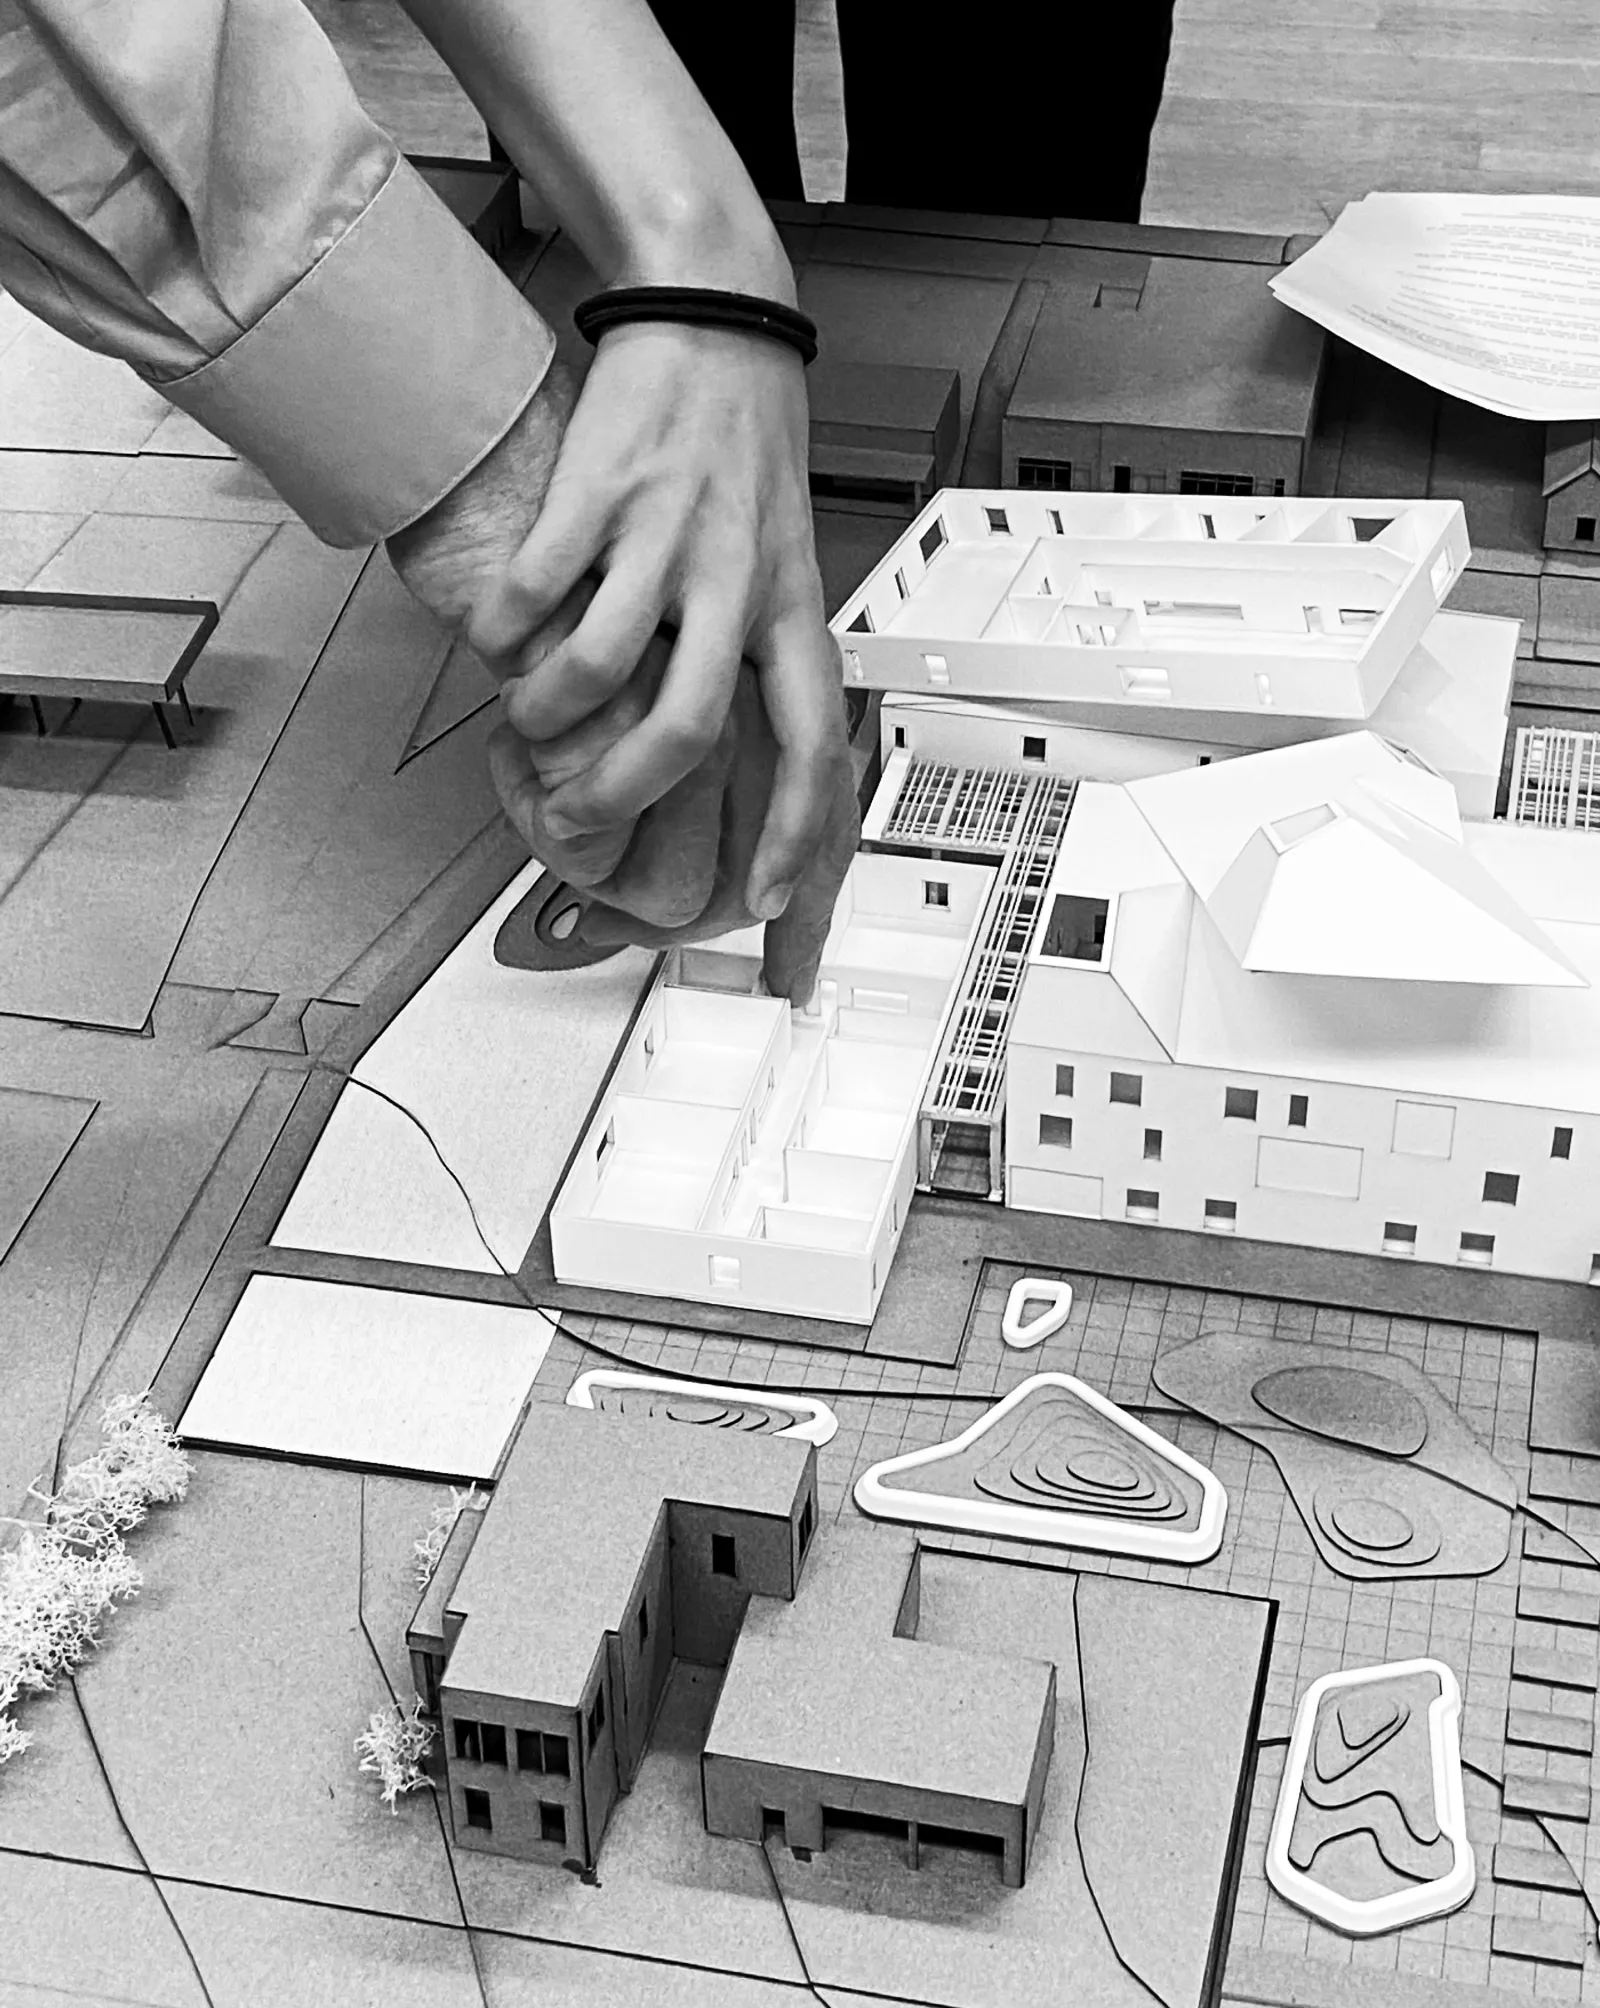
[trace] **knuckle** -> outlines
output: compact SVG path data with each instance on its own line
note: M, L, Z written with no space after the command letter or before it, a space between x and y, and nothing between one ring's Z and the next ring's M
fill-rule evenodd
M620 671L615 653L591 640L575 637L561 649L558 661L552 667L564 690L579 698L590 698L599 701L610 696L624 679L624 672Z
M718 745L722 733L727 707L719 699L700 697L685 705L671 708L660 722L662 753L685 771L698 764Z

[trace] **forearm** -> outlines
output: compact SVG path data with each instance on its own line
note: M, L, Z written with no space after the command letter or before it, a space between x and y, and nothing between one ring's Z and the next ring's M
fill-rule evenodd
M550 332L360 109L333 49L297 0L0 0L0 283L69 338L128 362L173 401L261 467L312 527L334 544L367 543L428 511L506 432L539 385L553 348Z
M604 284L696 284L744 290L793 302L793 274L771 221L740 160L642 0L403 0L406 9L445 59L521 172L573 237Z

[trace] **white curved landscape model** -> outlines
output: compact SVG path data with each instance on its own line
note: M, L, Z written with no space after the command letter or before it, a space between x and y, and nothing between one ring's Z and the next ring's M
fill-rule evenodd
M1449 1913L1467 1902L1476 1884L1476 1863L1466 1831L1459 1743L1460 1689L1453 1671L1440 1660L1420 1658L1330 1674L1312 1683L1299 1704L1267 1850L1267 1878L1284 1899L1346 1934L1367 1937ZM1373 1844L1363 1879L1393 1885L1366 1897L1311 1874L1319 1848L1366 1834ZM1432 1803L1404 1803L1408 1771L1428 1773ZM1428 1876L1419 1863L1428 1855L1438 1856L1440 1873ZM1423 1720L1419 1696L1435 1686ZM1394 1818L1377 1819L1389 1807ZM1402 1862L1402 1850L1417 1858Z
M1002 1339L1008 1347L1028 1350L1066 1325L1073 1302L1073 1292L1068 1284L1036 1277L1024 1277L1011 1287L1002 1320ZM1043 1306L1024 1322L1023 1314L1029 1302L1038 1300Z
M853 1490L857 1506L871 1517L1043 1544L1187 1564L1206 1562L1220 1547L1227 1506L1226 1492L1213 1473L1073 1375L1044 1373L1026 1380L957 1437L880 1462L863 1474ZM951 1464L951 1491L937 1492L894 1482L943 1463Z
M635 1389L710 1403L723 1402L764 1407L794 1416L794 1421L775 1434L807 1441L821 1448L833 1439L839 1426L834 1411L819 1400L773 1392L757 1387L740 1387L681 1380L665 1376L608 1369L597 1369L584 1372L573 1384L566 1397L567 1405L595 1409L595 1391Z

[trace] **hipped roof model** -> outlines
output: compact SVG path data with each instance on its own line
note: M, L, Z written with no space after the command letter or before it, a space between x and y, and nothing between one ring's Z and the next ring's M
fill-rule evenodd
M1245 969L1393 981L1585 985L1586 978L1467 849L1453 789L1406 755L1370 733L1358 733L1129 784L1129 793Z
M1014 1024L1012 1042L1293 1079L1327 1081L1523 1106L1600 1112L1600 916L1600 884L1572 864L1569 834L1458 824L1448 787L1372 734L1359 733L1124 785L1082 784L1059 858ZM1105 940L1097 962L1045 954L1055 899L1106 902ZM1074 982L1071 1032L1061 1023L1066 1001L1052 970Z

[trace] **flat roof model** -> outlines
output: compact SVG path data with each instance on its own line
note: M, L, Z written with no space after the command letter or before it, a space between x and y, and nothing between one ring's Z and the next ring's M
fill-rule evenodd
M1065 290L1050 295L1040 314L1006 412L1007 420L1028 419L1200 436L1259 435L1304 441L1312 427L1324 340L1322 329L1276 300L1261 265L1152 257L1135 306L1091 306Z
M740 1835L760 1820L763 1805L783 1810L793 1843L808 1844L827 1807L990 1835L1003 1841L1007 1882L1021 1883L1053 1746L1056 1670L1048 1660L965 1652L918 1641L919 1549L910 1531L834 1527L815 1543L803 1591L793 1603L752 1599L728 1667L703 1757L708 1828Z
M849 686L992 697L1360 721L1369 718L1418 644L1470 557L1462 506L1453 501L1268 499L958 490L938 494L833 619Z
M521 1427L470 1553L445 1601L445 1616L462 1624L448 1659L449 1688L575 1709L582 1699L606 1633L619 1631L666 1504L700 1505L791 1522L814 1466L814 1446L785 1436L705 1429L536 1402Z

